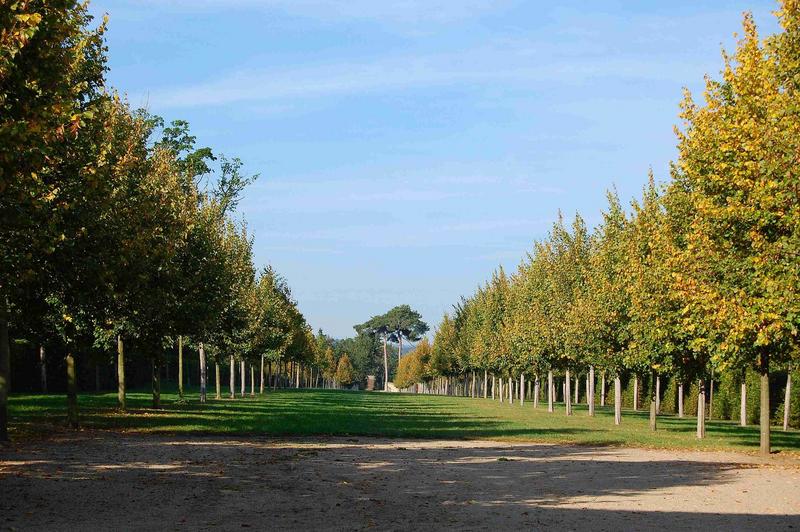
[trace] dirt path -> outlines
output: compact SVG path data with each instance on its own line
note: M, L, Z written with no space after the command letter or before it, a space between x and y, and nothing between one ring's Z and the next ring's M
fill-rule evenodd
M800 469L795 461L770 459L765 465L758 458L740 454L685 452L486 442L385 440L368 438L280 439L241 437L123 435L112 433L83 433L0 451L0 529L35 530L190 530L220 528L379 530L452 529L491 530L553 527L562 530L679 529L800 530Z

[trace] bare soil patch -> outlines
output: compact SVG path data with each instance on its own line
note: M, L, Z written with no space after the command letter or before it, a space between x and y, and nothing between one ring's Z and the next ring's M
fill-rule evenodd
M0 450L0 528L23 530L97 530L310 529L355 530L466 529L470 530L552 528L562 530L679 529L800 530L800 470L796 459L761 458L740 454L470 441L414 441L365 438L280 439L261 437L123 434L108 432L82 432Z

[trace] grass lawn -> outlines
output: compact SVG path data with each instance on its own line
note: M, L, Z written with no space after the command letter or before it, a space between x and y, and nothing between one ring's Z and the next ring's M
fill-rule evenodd
M573 416L565 417L562 405L557 405L556 413L548 414L545 405L534 410L532 402L510 405L491 400L421 395L323 390L283 390L267 392L261 397L215 400L201 406L196 391L187 395L188 403L178 404L176 393L162 393L162 410L152 410L149 392L128 393L128 413L116 411L116 393L84 394L79 397L82 427L130 431L294 435L368 435L410 438L486 439L668 448L717 449L758 451L758 427L743 428L730 421L708 421L705 441L694 438L696 419L659 416L657 433L649 430L647 412L624 411L622 426L613 426L613 408L598 408L594 418L588 417L586 405L578 405ZM12 437L27 437L63 427L66 414L64 395L11 395L10 403ZM800 430L786 432L773 428L773 450L800 453Z

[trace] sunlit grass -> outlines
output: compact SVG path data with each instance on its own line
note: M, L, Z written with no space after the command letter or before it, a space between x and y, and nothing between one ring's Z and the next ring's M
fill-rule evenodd
M758 427L741 427L733 422L712 420L707 423L707 439L695 439L695 419L659 415L659 430L653 434L649 429L647 412L624 411L622 426L613 426L613 409L599 408L595 417L588 417L586 405L578 405L573 416L565 417L562 404L550 415L544 406L534 409L531 402L510 405L491 400L406 394L393 394L323 390L290 390L268 391L263 396L213 400L201 405L196 390L188 394L186 403L179 403L176 393L162 393L162 410L151 409L151 396L145 392L128 393L128 412L116 410L116 393L80 395L81 427L129 431L291 435L366 435L417 438L455 438L553 442L669 448L758 450ZM59 395L13 395L10 400L13 436L22 437L64 428L66 414L65 398ZM775 427L773 434L774 450L800 452L800 431L784 432Z

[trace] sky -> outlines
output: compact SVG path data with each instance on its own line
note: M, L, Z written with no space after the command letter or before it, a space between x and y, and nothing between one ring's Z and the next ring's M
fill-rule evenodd
M209 146L218 154L241 158L247 171L261 176L246 192L237 214L253 234L256 266L271 264L287 279L309 324L336 337L353 336L352 326L401 303L413 306L433 328L461 295L470 295L499 265L512 272L537 239L545 238L560 209L569 219L579 211L590 226L598 223L610 186L627 202L640 194L650 168L663 181L676 154L674 132L683 86L700 98L704 74L718 75L722 48L732 49L744 10L752 11L763 35L777 31L773 0L546 2L500 0L92 0L94 14L108 13L109 81L137 107L143 106L168 120L188 119L199 146Z

